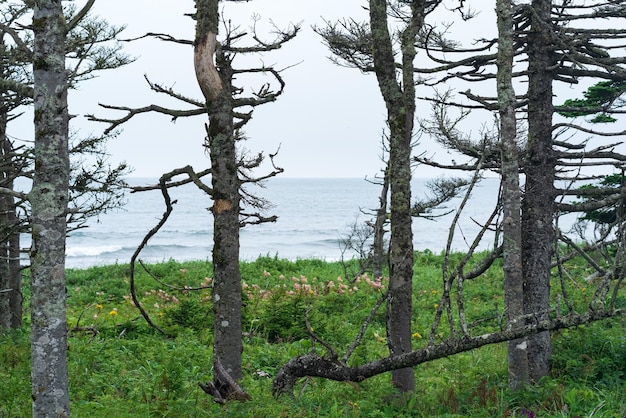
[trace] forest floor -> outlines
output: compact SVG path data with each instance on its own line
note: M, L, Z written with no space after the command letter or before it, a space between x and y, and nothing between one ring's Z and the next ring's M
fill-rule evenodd
M535 386L514 392L507 388L506 344L491 345L415 367L417 391L409 396L397 397L387 373L356 384L319 379L302 379L293 396L271 397L272 377L289 359L312 350L312 342L304 323L305 310L316 334L343 355L356 336L359 328L383 292L386 281L379 282L366 275L357 276L358 262L341 263L316 260L287 261L274 257L260 257L255 261L241 264L244 287L244 347L242 387L251 395L251 401L216 404L197 384L212 379L212 314L210 302L211 264L207 262L166 262L149 265L150 275L142 270L136 276L137 296L152 320L169 334L164 336L149 326L131 301L129 289L129 266L122 264L67 271L69 339L69 366L72 416L81 417L318 417L626 417L626 337L624 317L553 333L552 374ZM24 277L25 319L23 328L0 334L0 418L31 416L29 319L28 314L28 277ZM441 294L442 256L427 251L416 253L413 327L414 349L426 345ZM501 269L496 268L482 276L480 284L466 288L467 315L472 322L486 321L501 316L503 299ZM373 318L361 342L350 358L350 364L361 364L386 356L384 307ZM583 279L571 282L574 302L584 304L590 294ZM443 338L446 331L436 331L436 338ZM316 343L318 352L325 349Z

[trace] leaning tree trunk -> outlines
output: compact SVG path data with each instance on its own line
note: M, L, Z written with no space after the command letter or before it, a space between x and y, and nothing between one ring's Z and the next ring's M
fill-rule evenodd
M498 0L496 9L499 35L498 40L498 57L497 88L499 105L502 176L503 226L503 258L505 310L507 322L512 329L520 329L524 324L515 320L524 314L524 303L523 278L521 256L521 225L518 150L516 140L517 135L516 120L516 99L512 79L513 59L515 51L511 0ZM510 388L518 389L528 382L528 360L525 339L517 339L508 342L508 367Z
M214 274L213 300L214 320L214 363L216 372L214 378L217 388L223 395L234 389L228 381L228 376L221 376L218 370L223 370L235 381L242 378L241 358L243 349L241 324L242 294L239 260L239 229L240 183L237 170L236 145L236 134L233 122L232 84L233 71L229 57L220 51L216 41L219 20L218 11L218 0L196 0L197 24L195 51L195 65L197 78L206 100L210 123L207 130L207 142L210 153L213 192L214 240L213 256Z
M415 94L413 72L413 62L415 55L415 40L419 6L413 1L411 6L412 18L402 32L402 84L397 81L393 47L388 29L386 0L370 0L370 25L372 33L372 52L375 70L380 90L387 108L387 120L390 131L389 157L388 172L390 188L390 219L391 223L390 248L390 277L387 307L387 333L389 350L393 356L411 352L412 287L413 265L414 261L411 208L411 146L415 108ZM392 371L393 384L401 391L411 391L415 389L414 374L412 367Z
M69 417L68 375L67 370L67 338L65 272L65 246L69 172L67 86L65 63L65 49L66 27L61 0L35 0L33 24L34 40L34 75L35 171L32 191L29 195L32 207L31 293L32 400L34 417Z
M549 70L556 64L553 51L553 30L550 17L552 0L533 0L531 5L533 12L530 31L528 35L529 84L528 89L528 139L525 169L526 182L522 213L523 246L522 250L524 282L524 303L525 313L542 313L546 318L550 302L550 272L552 249L554 238L553 224L554 202L555 157L552 145L552 117L553 113L552 90L553 73ZM549 358L551 354L551 342L549 332L543 332L527 339L528 347L529 377L531 382L535 382L549 373Z

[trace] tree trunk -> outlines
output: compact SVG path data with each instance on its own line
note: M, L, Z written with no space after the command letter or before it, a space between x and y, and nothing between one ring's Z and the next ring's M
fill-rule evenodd
M19 258L20 228L14 197L8 194L0 194L0 233L2 237L0 252L0 291L5 291L0 294L0 328L20 328L22 321L22 302L20 262ZM0 153L1 157L0 172L0 186L13 191L16 174L13 145L6 135L7 113L0 110Z
M413 255L413 244L411 208L411 146L415 108L415 94L413 72L413 61L416 53L414 44L418 25L423 21L418 19L420 6L415 2L411 3L412 18L402 32L402 85L397 81L393 47L388 29L386 0L370 0L370 25L372 33L372 52L375 70L380 90L387 108L387 120L390 131L390 139L388 172L391 195L390 204L391 235L390 240L390 278L387 307L387 333L389 350L392 356L411 352L411 339ZM401 391L411 391L415 389L414 373L411 367L392 371L393 384Z
M69 398L68 394L65 268L65 246L69 172L67 86L64 49L66 34L66 29L61 0L40 0L35 2L33 22L34 40L34 77L35 171L32 191L29 195L32 207L31 290L32 397L34 417L69 417Z
M10 295L13 291L11 284L9 267L10 239L12 235L12 226L9 219L10 217L9 212L13 202L13 197L7 194L0 194L0 232L2 239L0 243L0 329L7 329L11 327ZM0 170L0 187L9 188L12 183L10 170L12 166L11 150L11 146L6 136L6 111L0 114L0 151L1 155Z
M541 313L547 317L550 300L550 272L552 249L554 241L553 221L554 209L554 198L555 158L552 145L552 124L553 106L552 89L553 73L549 70L556 64L553 51L553 30L551 22L551 0L533 0L531 6L534 11L528 36L529 83L528 90L528 140L525 170L526 179L522 218L523 243L522 252L522 265L524 277L524 305L525 313ZM535 382L549 373L549 359L551 352L551 341L549 332L543 332L527 339L530 382Z
M379 200L379 207L376 213L376 218L373 226L374 232L374 237L372 247L373 276L378 279L383 276L384 261L386 260L386 252L384 246L385 225L387 221L387 203L389 187L389 182L388 169L386 169L384 173L384 177Z
M221 52L216 42L218 23L218 0L196 0L197 24L195 51L195 65L197 78L206 100L210 123L207 132L208 147L210 152L213 194L214 238L213 258L214 270L213 304L214 316L214 364L220 363L225 371L236 381L242 378L241 358L243 349L241 321L242 293L239 263L239 242L240 182L237 171L236 138L233 121L232 84L233 70L229 57ZM225 379L217 374L214 378L219 391L233 390Z
M516 140L517 133L516 120L516 99L512 79L513 60L515 51L511 0L498 0L496 8L499 34L498 43L498 58L497 86L499 107L502 179L503 225L503 258L505 310L507 322L511 329L521 329L524 323L515 320L524 314L524 304L523 277L521 257L521 218L518 150ZM525 339L517 339L508 342L508 361L509 385L514 389L518 389L528 382L528 360Z

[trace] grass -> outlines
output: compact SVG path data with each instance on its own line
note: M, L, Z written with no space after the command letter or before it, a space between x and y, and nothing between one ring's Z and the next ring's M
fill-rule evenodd
M128 286L128 264L67 271L69 338L69 364L72 415L80 417L300 417L463 417L626 417L626 339L622 318L555 333L552 374L536 386L512 393L507 387L506 345L500 343L415 367L417 390L412 396L396 397L387 374L356 384L314 379L301 381L294 398L270 396L273 375L289 359L312 349L302 318L306 310L315 332L343 353L350 344L381 293L380 283L364 275L353 281L357 263L347 265L316 260L287 261L273 257L261 257L255 261L241 264L244 285L244 387L253 400L216 405L196 384L211 379L212 314L210 305L211 263L167 261L149 266L151 273L172 286L206 288L201 291L175 291L155 281L144 271L136 276L141 302L152 318L171 335L164 337L147 326L130 300ZM22 329L0 333L0 418L30 416L30 351L28 317ZM436 307L440 300L442 257L427 251L418 253L415 261L414 314L413 323L415 348L426 344ZM501 277L496 268L474 283L468 284L465 294L468 322L484 321L502 312ZM387 355L383 310L374 317L362 343L350 359L353 365ZM570 290L576 304L583 304L591 291L573 282ZM445 337L447 325L443 323L440 334Z

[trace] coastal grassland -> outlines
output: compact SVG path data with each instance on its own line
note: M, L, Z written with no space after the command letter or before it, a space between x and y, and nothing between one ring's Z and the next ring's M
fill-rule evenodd
M69 367L73 416L100 417L310 417L314 416L345 417L530 417L623 417L626 413L626 342L623 319L619 318L554 333L553 373L538 386L513 393L507 389L506 344L498 344L416 366L417 393L402 399L395 396L387 375L378 376L357 384L314 379L301 381L294 396L275 399L271 396L272 377L286 361L313 348L304 320L305 312L314 332L342 355L356 337L360 326L384 291L386 280L357 274L359 264L306 260L288 261L273 256L242 264L245 345L243 386L253 400L216 405L196 384L211 379L212 314L210 305L211 263L168 261L147 266L149 273L139 268L136 278L137 296L150 318L168 334L164 336L147 325L129 296L129 265L122 264L67 271L69 338ZM0 334L0 418L30 416L30 353L28 317L23 328ZM433 318L441 301L443 256L427 251L416 253L415 268L413 335L415 348L425 346L430 335ZM503 304L501 271L498 267L467 283L464 296L468 321L486 331L500 325ZM349 364L358 364L387 355L384 309L375 314ZM563 281L576 307L587 304L594 285L581 279L589 273L573 260L569 266L574 278ZM434 336L438 341L450 333L446 316ZM25 294L28 305L28 277L24 277ZM452 268L462 255L452 255ZM554 287L562 286L555 274ZM316 343L317 351L325 349Z

